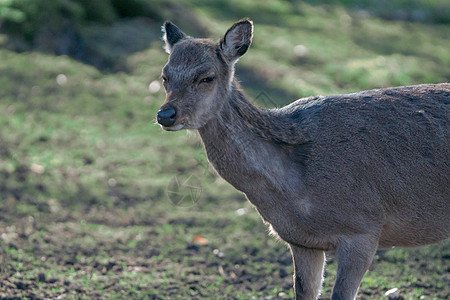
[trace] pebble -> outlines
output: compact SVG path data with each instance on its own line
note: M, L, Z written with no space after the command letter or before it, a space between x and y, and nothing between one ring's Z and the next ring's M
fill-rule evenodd
M46 277L45 273L39 273L38 276L38 281L40 282L44 282L46 281Z
M400 296L400 293L398 288L393 288L389 290L385 293L385 295L388 300L399 300L404 298Z

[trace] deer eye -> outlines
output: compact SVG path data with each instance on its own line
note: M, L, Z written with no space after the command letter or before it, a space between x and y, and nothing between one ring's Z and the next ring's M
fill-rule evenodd
M215 77L211 76L212 77L206 77L200 80L200 83L209 83L213 81L214 81Z

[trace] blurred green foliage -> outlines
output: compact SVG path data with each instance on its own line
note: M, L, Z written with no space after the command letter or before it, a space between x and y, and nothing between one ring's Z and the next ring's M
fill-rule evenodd
M325 4L344 7L354 9L364 10L368 12L373 16L389 20L396 20L418 22L437 23L450 23L450 2L447 0L305 0L304 2L314 5L320 5Z
M168 1L156 0L152 1L142 0L10 0L0 1L0 23L4 31L10 34L23 37L29 42L34 42L38 39L61 35L69 30L79 31L83 26L90 22L95 22L105 24L110 24L122 18L126 18L143 16L160 22L164 17L161 13L163 4L168 7L177 5ZM324 5L342 6L348 8L365 11L371 15L391 20L400 20L439 23L450 23L450 3L445 0L397 0L393 1L383 0L374 1L366 0L361 1L353 0L307 0L305 1L262 1L258 7L259 14L268 15L281 15L297 7L303 2L309 3L313 5ZM203 5L212 6L230 13L237 12L244 12L248 9L253 10L252 1L215 1L208 3L201 0L191 1ZM181 3L190 1L180 1Z
M88 24L93 22L101 24L111 24L121 18L128 17L137 17L141 16L160 21L161 17L159 16L155 7L158 3L157 1L133 0L78 0L74 1L70 0L8 0L0 2L0 23L1 27L4 32L17 38L25 39L26 44L19 44L19 50L27 50L27 46L38 48L47 52L58 54L68 54L54 43L51 42L54 40L61 40L62 36L67 35L72 35L72 38L78 39L82 36L82 32Z
M3 28L7 33L23 37L28 41L32 41L36 37L44 32L49 35L58 33L64 30L64 22L72 22L76 24L82 21L85 12L82 6L73 1L65 0L12 0L0 2L2 10L6 13L1 14Z
M1 2L0 3L0 20L13 22L17 22L18 23L23 22L25 18L25 14L20 10L16 8L12 7L12 0L6 0Z
M188 10L202 10L201 15L211 10L217 19L234 19L249 15L256 23L298 27L306 25L301 21L309 14L310 6L320 7L330 14L337 9L346 10L356 19L361 18L375 17L387 20L397 20L417 23L450 24L450 3L445 0L414 0L410 1L400 0L389 1L385 0L372 1L338 0L299 1L295 0L288 1L284 0L260 1L256 3L252 0L219 0L215 1L195 0L183 0L179 1L165 0L7 0L0 2L0 31L9 35L7 48L20 52L32 50L38 50L46 53L71 56L81 61L95 66L103 71L128 71L122 55L132 53L145 49L149 45L141 42L125 44L111 36L108 28L126 20L140 18L147 22L160 24L164 19L173 19L185 29L201 36L209 36L216 25L205 26L198 21L198 17L192 14ZM153 36L147 36L141 31L140 41L154 40ZM121 28L122 32L129 34L128 28ZM398 39L391 40L395 46ZM376 47L379 43L370 46ZM359 74L354 75L359 79Z

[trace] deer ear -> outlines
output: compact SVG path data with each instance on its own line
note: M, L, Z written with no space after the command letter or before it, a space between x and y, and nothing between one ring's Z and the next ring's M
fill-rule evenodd
M162 27L162 32L164 33L163 38L165 42L165 47L164 47L167 53L170 54L173 47L176 43L183 39L187 37L187 35L183 32L175 25L169 21L166 21Z
M253 23L250 19L246 18L239 21L232 25L227 31L224 36L220 41L220 47L224 55L233 63L237 61L239 57L245 54L251 43L253 34Z

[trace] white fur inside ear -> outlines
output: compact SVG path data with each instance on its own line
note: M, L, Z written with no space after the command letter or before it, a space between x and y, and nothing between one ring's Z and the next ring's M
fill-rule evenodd
M163 33L162 40L164 41L164 45L163 48L167 54L170 54L171 53L171 49L167 39L167 35L166 30L164 24L162 27L161 25L161 30Z

